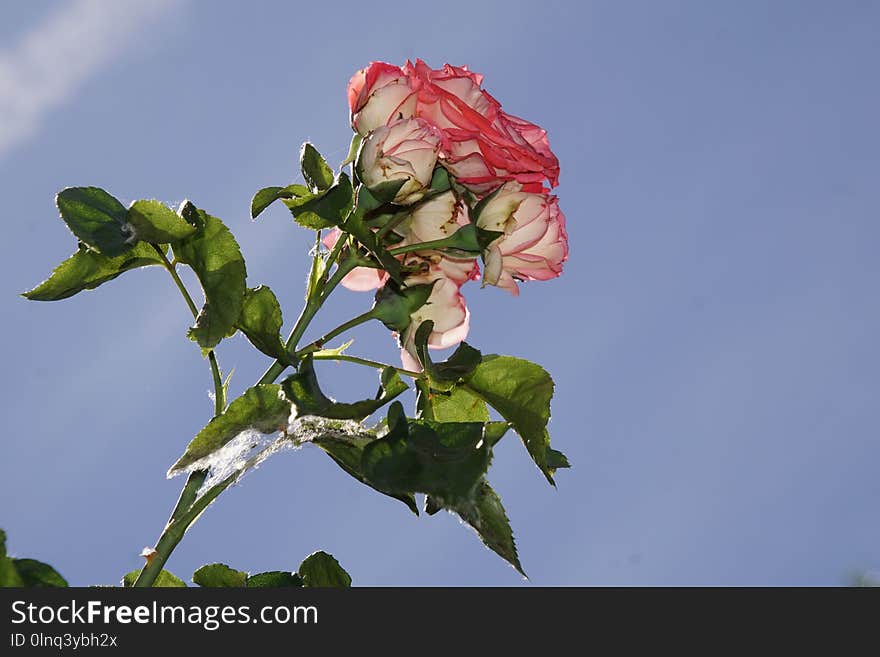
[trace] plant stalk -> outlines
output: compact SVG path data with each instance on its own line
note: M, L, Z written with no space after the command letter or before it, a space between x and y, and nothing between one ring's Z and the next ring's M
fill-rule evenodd
M357 266L356 258L350 258L342 262L320 292L317 299L308 299L285 344L288 351L294 350L309 324L330 294L348 273ZM277 359L266 371L257 383L262 384L274 382L287 366ZM329 257L339 256L335 246ZM296 352L291 354L294 361L298 360L298 356ZM336 246L340 245L344 241L340 239Z
M447 248L450 244L450 238L441 238L443 239L434 240L408 245L395 248L388 251L389 255L396 256L417 251Z
M418 379L424 378L424 374L394 366L389 364L345 354L316 354L313 355L314 360L343 361L358 364L377 369L381 369L390 368L403 375Z
M135 587L151 587L170 556L189 528L213 500L236 480L237 472L198 496L198 492L204 483L208 473L203 469L190 474L173 511L150 557L134 583ZM332 291L357 264L357 258L351 257L339 265L333 275L322 288L317 297L308 299L286 342L287 350L295 348L312 319ZM319 349L321 345L343 332L372 318L372 310L338 326L319 340L292 354L295 359ZM215 354L212 349L207 355L212 369L215 391L215 417L225 410L225 397L221 375ZM175 282L194 317L198 317L198 309L173 265L159 247L154 245L162 260L165 267ZM257 383L273 382L286 367L277 360ZM339 240L328 258L328 266L339 256L344 240ZM344 358L365 364L383 365L362 359ZM418 374L400 370L406 374L418 376Z
M156 554L149 558L134 583L135 587L150 587L155 581L168 558L182 538L187 529L209 503L233 481L221 482L197 500L197 494L207 476L207 471L202 470L191 473L181 493L177 503L154 549ZM212 349L208 354L214 387L215 416L222 414L226 407L225 393L219 366L215 353ZM175 268L166 255L157 245L153 245L195 319L198 315L198 309ZM193 516L192 511L200 506L201 510ZM211 498L206 499L218 488Z
M341 324L317 340L297 351L293 355L296 359L300 359L304 356L310 353L321 350L327 342L348 330L366 322L374 318L374 312L371 308L371 310Z

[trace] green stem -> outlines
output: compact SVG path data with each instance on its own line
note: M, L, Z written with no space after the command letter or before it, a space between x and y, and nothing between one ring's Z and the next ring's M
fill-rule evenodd
M207 475L206 471L197 471L190 474L176 506L154 549L156 553L150 559L133 584L134 587L148 587L152 586L170 555L182 539L188 529L214 499L236 480L238 473L231 475L218 484L212 487L200 497L195 498Z
M161 258L164 266L172 278L190 310L194 319L198 317L199 311L193 299L179 275L173 263L169 261L164 251L158 245L152 244L153 247ZM212 373L214 386L215 402L215 415L220 415L225 409L225 395L219 365L215 354L212 350L208 352L208 358Z
M348 273L357 266L357 260L353 258L348 258L338 266L332 277L327 281L317 298L310 298L303 309L286 342L286 347L289 351L294 350L312 319L331 293ZM287 366L277 359L266 371L257 383L261 384L270 383L276 380ZM344 241L341 237L328 258L337 258L341 249L335 249ZM297 354L293 353L293 359L297 360Z
M134 587L151 587L168 559L189 528L213 500L236 480L238 473L232 475L211 488L199 497L198 493L208 474L205 470L191 472L177 503L154 549L155 553L149 560L136 579ZM357 264L357 258L349 258L338 266L334 274L315 298L308 299L286 343L289 350L295 348L311 320L332 291ZM160 247L153 245L187 303L194 317L198 315L197 307L174 267ZM225 408L225 397L218 364L212 349L208 355L214 378L216 415L221 414ZM326 335L321 341L327 341L348 329L372 318L371 311L341 325ZM276 361L257 383L273 382L286 366ZM328 266L332 265L341 252L344 240L340 239L328 258ZM309 352L318 348L317 341L308 347Z
M201 470L191 473L181 493L177 503L155 547L156 553L148 562L137 577L134 586L141 587L152 586L170 555L182 538L186 530L198 516L197 514L186 520L192 510L216 488L223 484L214 487L197 502L196 497L199 490L207 476L207 471ZM215 353L212 349L208 354L214 386L215 400L215 416L222 414L226 407L225 393L219 366ZM199 314L195 303L177 272L174 264L169 261L164 251L156 245L153 246L182 295L195 319ZM208 503L217 496L222 489L209 499Z
M208 358L212 372L214 388L215 416L219 416L225 411L226 407L225 391L218 362L215 354L212 350L208 352Z
M308 354L322 349L325 344L334 338L348 330L366 322L374 318L374 312L371 308L371 310L341 324L317 340L297 351L293 354L295 358L299 359Z
M450 238L442 238L444 239L433 240L425 242L403 246L389 250L388 253L393 256L401 255L407 253L418 251L433 249L441 249L449 246L450 242Z
M183 532L178 530L179 526L178 521L193 504L198 490L204 482L207 475L207 471L198 471L191 473L181 493L177 503L155 547L156 553L147 563L141 571L133 585L135 587L150 587L158 576L171 553L183 536Z
M153 243L153 247L161 258L164 266L171 276L188 306L194 318L198 316L198 309L193 299L178 274L174 265L168 259L165 252L157 245Z
M344 361L362 365L377 369L391 368L400 374L417 379L424 378L424 374L390 365L381 362L344 354L316 354L312 357L316 360Z
M376 232L376 236L377 242L381 242L386 235L399 225L410 215L402 212L396 217L390 221Z
M324 303L331 293L341 282L345 276L351 272L354 268L358 266L358 261L356 257L349 257L338 266L333 275L324 286L319 298L320 304ZM290 344L289 347L293 348L296 344Z

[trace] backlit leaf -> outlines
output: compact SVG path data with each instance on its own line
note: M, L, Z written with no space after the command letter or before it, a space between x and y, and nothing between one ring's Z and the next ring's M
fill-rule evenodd
M235 330L235 326L240 316L246 289L246 266L237 242L229 230L222 221L187 203L182 209L182 215L191 223L199 228L198 232L182 241L172 245L175 257L178 261L191 267L196 274L205 295L205 303L188 335L205 349L213 348L225 337Z
M244 394L231 402L225 411L211 420L196 436L187 447L185 452L169 471L169 477L218 450L245 430L252 429L265 434L274 433L285 427L291 410L290 403L284 396L280 386L275 384L261 384L246 390Z
M128 221L126 208L114 197L102 189L95 187L68 187L56 195L56 203L62 218L76 237L92 249L107 256L118 256L131 249L136 239L133 229Z
M346 588L351 586L351 577L340 565L332 555L322 551L317 551L306 558L299 567L298 574L302 579L304 587L339 588Z
M85 290L91 290L129 270L154 265L162 265L161 257L150 244L139 243L122 255L112 257L100 254L82 245L73 255L58 266L48 279L22 295L30 300L51 301L65 299Z

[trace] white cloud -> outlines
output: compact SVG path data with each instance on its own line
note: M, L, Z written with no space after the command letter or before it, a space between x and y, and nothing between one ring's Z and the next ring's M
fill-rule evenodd
M71 0L53 11L39 24L21 37L17 44L0 52L0 158L7 154L11 148L34 133L46 113L60 106L74 95L81 85L126 49L134 33L147 26L176 4L178 0L128 0L124 2L105 0Z

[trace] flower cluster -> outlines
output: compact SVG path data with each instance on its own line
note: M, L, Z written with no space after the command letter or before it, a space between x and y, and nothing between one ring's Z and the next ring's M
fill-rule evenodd
M404 364L418 369L413 336L419 324L429 319L435 324L427 346L443 349L462 341L468 333L469 313L460 288L468 281L481 278L477 257L483 257L482 282L518 294L518 281L546 280L559 276L568 253L564 216L550 190L558 184L559 164L549 145L545 129L502 111L500 103L482 88L482 76L462 67L449 66L433 69L420 59L401 67L378 61L354 74L347 90L353 130L363 137L355 167L361 183L371 190L392 189L391 203L400 208L389 231L397 258L401 260L406 285L433 284L428 300L415 314L400 339ZM383 287L389 277L382 270L360 267L351 272L342 283L351 290L364 291ZM479 242L479 253L468 253L446 244L455 232L472 225ZM437 169L445 170L450 184L435 185ZM340 238L338 228L324 238L329 248Z

